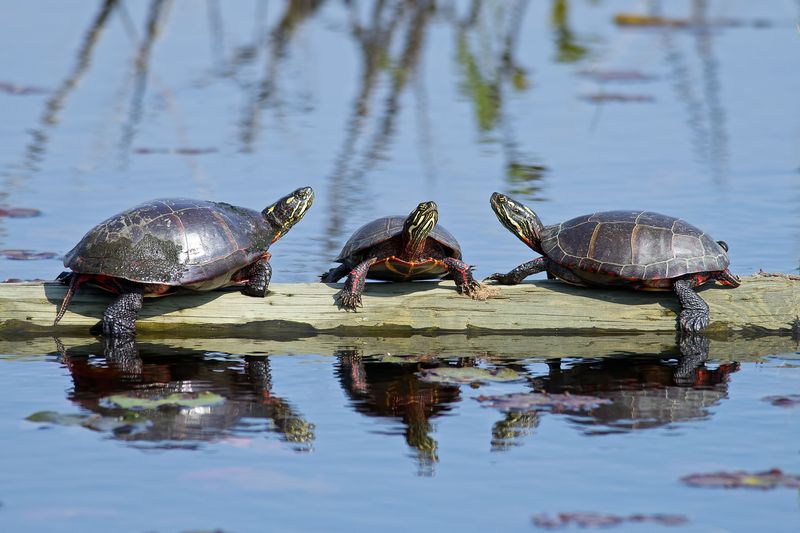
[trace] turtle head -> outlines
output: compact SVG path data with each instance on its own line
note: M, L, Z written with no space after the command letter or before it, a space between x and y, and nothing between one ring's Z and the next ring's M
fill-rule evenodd
M491 195L490 202L491 206L500 222L510 231L532 249L542 254L540 239L540 234L543 226L537 215L529 208L521 203L516 201L505 195L496 192Z
M313 203L314 195L312 187L302 187L285 196L263 210L262 214L267 223L276 231L272 241L274 243L287 232L300 220Z
M430 201L421 203L409 214L405 221L402 234L404 259L409 259L413 257L421 251L429 234L434 228L438 221L438 208L436 202Z

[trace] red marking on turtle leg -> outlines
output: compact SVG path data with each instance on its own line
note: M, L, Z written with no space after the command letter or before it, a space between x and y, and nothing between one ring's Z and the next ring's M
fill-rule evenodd
M82 284L93 277L90 275L80 274L72 272L68 275L69 279L69 286L61 305L54 320L53 326L58 325L58 323L65 313L72 298L75 293ZM66 282L67 278L66 276L62 278L62 282Z
M441 264L452 275L455 282L457 291L461 294L472 296L480 284L473 278L472 271L473 267L457 259L450 257L440 260L436 260L437 264Z
M348 309L355 311L357 307L363 307L361 297L365 287L366 277L370 267L374 265L378 260L377 258L371 258L362 262L352 269L344 285L344 288L337 294L337 302L340 308Z

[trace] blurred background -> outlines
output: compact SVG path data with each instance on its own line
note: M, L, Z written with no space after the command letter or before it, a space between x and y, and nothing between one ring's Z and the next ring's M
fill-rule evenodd
M303 222L273 249L276 282L311 280L328 267L351 232L374 217L408 213L418 202L433 199L440 205L440 222L456 235L479 276L512 268L532 253L498 224L488 205L489 194L498 189L530 204L548 225L591 211L622 208L648 209L682 217L730 244L733 271L745 275L757 270L796 272L800 265L800 98L800 2L688 1L338 1L81 1L65 9L58 0L0 4L0 113L0 278L51 279L61 271L60 258L96 223L125 208L156 197L179 196L216 200L261 209L297 186L313 185L317 202Z

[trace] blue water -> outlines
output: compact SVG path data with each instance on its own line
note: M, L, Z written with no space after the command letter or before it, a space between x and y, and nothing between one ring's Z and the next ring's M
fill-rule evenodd
M102 2L38 0L0 5L0 208L38 208L38 218L0 218L0 278L52 279L63 269L59 259L25 261L6 258L3 249L65 254L96 222L139 202L166 196L197 197L261 209L299 185L314 186L317 201L302 222L273 247L274 282L309 281L328 268L349 233L373 217L406 213L424 199L438 202L441 222L456 236L479 277L510 269L533 255L498 223L487 202L492 191L502 191L530 204L546 225L603 209L648 209L684 218L730 245L731 271L743 275L759 270L797 273L800 265L800 42L800 7L795 1L503 2L425 2L112 2L106 17ZM154 348L135 369L116 371L98 344L70 357L85 361L78 371L46 340L0 339L19 347L0 357L0 529L6 531L371 530L531 530L533 514L579 511L683 514L689 519L685 531L796 531L800 525L798 490L720 490L685 487L678 479L689 473L777 468L800 475L800 410L773 406L762 397L798 392L797 345L785 339L753 356L713 349L707 370L740 360L724 383L677 385L672 377L676 354L641 353L641 344L622 344L612 351L640 353L607 368L579 373L594 395L631 387L656 402L678 402L671 417L645 422L619 415L528 414L517 419L517 437L492 443L492 427L506 415L474 400L474 396L544 388L550 354L534 350L513 365L528 377L514 383L434 386L419 384L415 365L499 365L477 353L431 362L379 362L365 340L363 369L330 349L249 364L250 347L228 347L225 352L190 347L179 354ZM212 391L225 399L217 407L163 408L158 422L121 424L107 398L116 391ZM612 20L619 13L650 14L693 22L689 27L621 27ZM583 353L561 367L584 369L609 353ZM59 423L26 422L26 417L45 410L59 414ZM365 372L366 385L349 389L342 372ZM713 393L699 405L679 399L695 389ZM667 529L655 524L626 524L618 529L645 531ZM86 366L103 370L90 380L76 380ZM631 405L624 394L613 395L614 405Z

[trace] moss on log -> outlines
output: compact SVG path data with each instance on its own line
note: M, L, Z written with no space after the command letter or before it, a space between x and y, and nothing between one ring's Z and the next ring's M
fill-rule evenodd
M210 328L248 330L258 336L268 332L327 333L341 335L378 335L423 332L520 333L568 331L595 332L670 332L676 329L677 298L672 293L577 288L555 281L534 281L515 286L499 286L499 295L486 301L476 301L457 294L452 281L404 283L369 283L364 298L364 307L357 312L346 312L334 306L334 296L342 285L315 283L273 284L267 297L262 299L244 296L235 290L180 294L146 300L137 325L140 332L157 331L161 332L180 331L182 336L206 335ZM800 281L787 276L756 275L744 278L741 287L734 289L711 285L703 286L699 292L709 305L711 314L710 333L730 331L773 332L791 330L800 315ZM0 332L22 331L55 332L82 331L97 323L113 296L96 289L82 287L59 325L52 326L57 307L63 299L67 288L57 283L0 283Z

